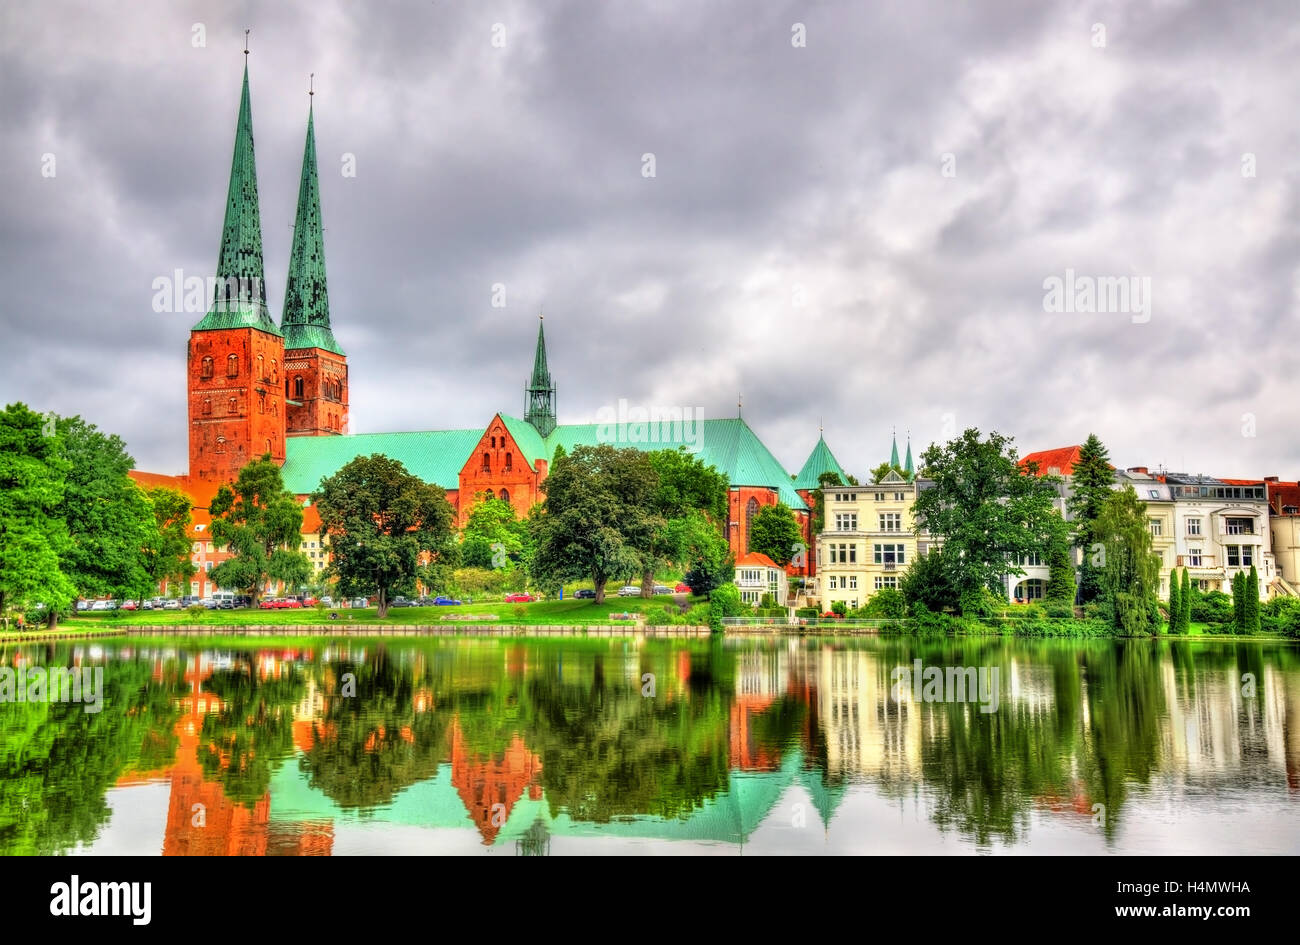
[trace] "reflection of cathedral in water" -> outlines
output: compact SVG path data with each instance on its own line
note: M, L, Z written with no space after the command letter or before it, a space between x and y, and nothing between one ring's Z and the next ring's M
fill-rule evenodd
M177 687L176 753L170 766L121 776L118 786L164 781L170 785L162 852L168 855L330 854L342 828L377 818L392 825L476 831L484 847L513 842L517 855L547 855L555 837L602 835L743 843L797 787L811 797L824 824L829 825L851 784L888 789L950 790L948 757L982 751L987 737L1010 746L1004 759L981 757L1009 802L1033 804L1050 816L1088 817L1099 792L1114 788L1087 780L1100 760L1145 759L1151 774L1193 790L1281 784L1300 790L1300 684L1286 662L1166 654L1153 649L1129 661L1103 648L1086 653L999 644L918 650L907 644L789 640L778 646L739 641L711 654L674 650L656 665L624 643L609 652L608 684L567 654L554 666L517 643L477 655L439 683L425 673L427 654L408 654L398 673L402 709L386 737L398 759L421 738L436 752L430 763L370 806L311 781L302 766L325 750L360 756L344 771L376 770L363 757L383 750L385 730L346 736L336 700L343 671L376 654L354 648L322 663L323 651L265 651L252 656L172 654L155 662L154 679ZM589 818L555 805L543 771L544 743L518 708L519 692L543 681L597 694L603 684L637 693L592 712L592 732L625 724L630 737L715 743L725 774L668 817L630 806L611 818ZM244 757L230 729L204 723L228 707L207 683L215 672L268 684L293 677L299 686L288 691L290 753L272 765L264 792L229 797L228 767ZM913 652L964 653L999 666L1001 695L995 717L980 714L978 706L926 703L909 685L895 686L894 669L912 664ZM1017 767L1020 752L1055 752L1062 766L1035 781ZM531 712L574 713L580 708L545 689L531 691ZM564 745L567 783L584 785L580 746ZM659 674L656 697L641 698L641 676L649 665ZM447 679L475 695L463 708L451 707ZM687 763L708 767L716 760L707 754L683 755ZM719 706L716 714L686 712L692 702ZM1121 777L1135 785L1145 780L1126 768ZM664 729L637 728L662 717ZM480 693L496 693L475 709ZM690 776L689 766L668 776Z

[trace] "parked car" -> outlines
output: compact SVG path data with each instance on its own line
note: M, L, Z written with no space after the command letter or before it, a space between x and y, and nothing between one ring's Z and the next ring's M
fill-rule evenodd
M231 598L225 598L218 601L218 609L227 610L235 609L235 601Z
M277 605L277 598L263 598L259 603L259 609L276 609Z
M397 595L389 603L389 608L398 607L413 607L417 606L417 602L409 599L401 595Z
M369 600L363 596L349 601L349 605L353 608L365 608L370 606Z
M675 593L690 593L691 589L689 585L683 582L678 582L674 589Z
M114 602L110 600L95 600L90 608L91 611L98 612L108 611L114 609Z
M283 598L278 600L276 605L277 609L301 609L303 605L301 601L296 598Z
M127 611L133 611L137 610L138 604L134 601L127 601L122 604L120 609Z
M427 596L422 596L417 599L416 603L420 606L435 606L435 598Z
M460 600L444 596L439 596L435 598L434 604L438 606L451 606L460 605L464 602Z
M320 603L327 607L333 606L333 598L329 595L325 595L320 598Z
M674 593L672 589L664 585L655 585L652 592L656 595L668 595Z
M162 609L167 610L181 610L181 604L178 599L169 599L163 602Z
M594 589L584 588L576 591L574 595L575 599L595 599L596 593Z
M641 592L640 586L630 585L625 585L617 591L617 596L622 597L629 597L640 596Z
M249 595L237 595L235 598L235 607L238 608L252 607L252 597Z
M515 593L504 596L504 603L529 603L539 599L528 593Z

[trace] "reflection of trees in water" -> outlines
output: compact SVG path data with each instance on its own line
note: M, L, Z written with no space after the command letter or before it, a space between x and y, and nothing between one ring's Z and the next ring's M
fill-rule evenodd
M174 673L155 683L151 661L111 661L104 666L104 690L99 713L86 713L80 703L11 703L0 705L0 855L47 855L65 853L77 844L92 842L109 816L105 792L126 772L150 770L170 761L176 751L176 737L172 733L179 711L174 701L181 685ZM41 656L43 666L71 666L71 648L61 646Z
M202 686L221 700L220 708L203 716L198 759L206 780L221 782L226 798L249 807L266 795L273 774L293 750L293 707L302 697L305 687L301 671L292 663L282 663L280 675L260 679L251 654L245 654L236 668L213 671Z
M556 665L559 654L546 648L537 653L538 665L520 696L529 746L542 758L542 778L552 816L563 809L575 820L606 822L618 816L646 814L670 818L686 815L728 786L728 716L732 693L717 686L716 679L730 675L734 657L720 647L692 648L685 688L676 691L667 683L674 679L676 653L670 647L645 645L641 653L640 670L656 674L656 696L643 696L640 672L632 680L604 672L602 652L580 654L578 672L560 674ZM566 653L563 658L572 663L576 654Z
M436 689L422 660L414 659L411 651L400 651L396 657L386 648L376 648L364 662L346 661L330 665L322 675L323 687L329 692L323 717L312 721L312 743L298 763L310 782L343 808L371 808L388 804L404 788L437 775L438 764L447 756L448 712L433 709ZM338 681L347 673L355 674L356 696L341 696Z

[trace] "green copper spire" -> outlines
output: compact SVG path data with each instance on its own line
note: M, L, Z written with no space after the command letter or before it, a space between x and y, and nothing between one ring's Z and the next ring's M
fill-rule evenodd
M211 330L244 327L253 327L276 335L280 333L269 313L266 304L262 242L255 163L247 62L246 60L217 273L217 280L212 306L193 330Z
M910 443L910 433L907 441L906 456L905 463L903 468L906 478L910 481L915 478L915 473L912 453Z
M322 348L340 355L344 354L331 332L320 206L313 110L309 106L309 115L299 189L294 233L282 320L286 349Z
M892 440L891 454L889 462L891 468L899 468L900 466L898 448L897 450L896 434L894 434Z
M547 437L556 427L555 400L555 388L548 368L542 319L539 314L539 327L533 372L526 388L526 405L525 420L533 426L542 437Z
M796 478L794 484L795 489L815 490L821 488L820 478L824 473L832 472L838 475L842 484L849 484L848 475L825 443L824 436L819 434L819 438Z

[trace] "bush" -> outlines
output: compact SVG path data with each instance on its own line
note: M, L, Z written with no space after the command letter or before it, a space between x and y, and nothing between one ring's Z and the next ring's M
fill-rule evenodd
M834 601L831 606L830 611L838 617L844 617L847 613L847 606L845 602L841 601Z
M802 607L795 611L796 617L803 618L814 618L819 616L819 610L815 607Z
M1073 606L1069 603L1064 601L1049 601L1043 605L1043 611L1046 616L1050 618L1073 618L1075 615Z
M1233 602L1231 596L1218 590L1204 593L1193 594L1191 609L1191 620L1208 624L1223 623L1232 623L1234 614Z
M527 607L521 604L513 607L512 612L515 618L522 623L525 619L527 615Z
M735 617L746 613L748 607L741 599L739 590L734 583L728 583L715 588L710 597L710 603L717 608L723 617Z
M1289 597L1277 597L1264 604L1261 609L1262 628L1265 632L1300 639L1300 599Z
M986 588L980 588L974 591L961 595L959 602L959 609L963 616L983 618L993 618L1005 601Z
M769 593L764 593L761 597L759 604L759 607L765 609L770 609L778 606L775 596Z
M696 626L710 625L710 605L702 603L691 607L686 612L682 619L683 623Z
M206 614L207 608L200 604L192 604L186 608L186 611L189 616L193 618L199 618Z
M908 608L901 592L894 588L882 588L873 595L867 602L865 606L858 611L858 615L866 618L881 619L901 618L906 616Z

